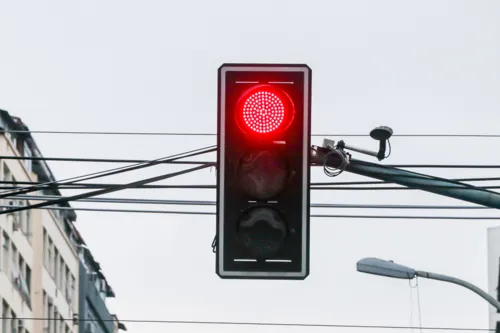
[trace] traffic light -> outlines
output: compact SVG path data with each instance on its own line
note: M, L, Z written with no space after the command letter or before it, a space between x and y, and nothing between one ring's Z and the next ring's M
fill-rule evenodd
M218 70L218 133L217 172L217 238L216 271L221 278L304 279L309 275L309 241L310 167L311 69L305 65L275 64L224 64Z

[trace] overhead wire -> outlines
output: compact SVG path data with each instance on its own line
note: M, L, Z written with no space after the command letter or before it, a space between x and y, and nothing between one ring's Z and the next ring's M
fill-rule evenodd
M192 325L207 325L230 326L266 326L285 327L330 328L347 328L370 329L400 329L409 330L418 329L430 331L430 330L453 331L485 332L494 331L494 329L484 328L443 327L437 326L433 327L429 326L428 327L385 325L367 325L345 324L328 324L306 323L263 322L247 322L225 321L172 320L124 319L100 319L100 321L107 322L111 321L125 323L138 323ZM27 317L23 318L19 317L0 317L0 319L10 319L35 320L66 321L75 321L75 319L62 318ZM77 319L76 322L91 322L98 321L97 319Z
M84 202L101 203L138 204L159 205L204 206L215 206L217 201L189 200L176 200L154 199L124 198L86 198L74 200L70 200L66 197L51 195L37 195L33 196L25 195L17 195L9 198L21 200L32 200L36 201L41 200L46 200L65 199L68 201ZM466 210L470 209L474 210L479 209L496 209L491 207L477 206L452 205L448 206L430 205L399 205L395 204L391 205L381 204L342 204L320 203L311 203L310 208L343 208L386 209L441 209Z
M216 133L186 132L145 132L103 131L72 131L38 130L0 130L0 133L5 132L23 134L30 134L34 133L41 134L62 134L85 135L118 135L151 136L216 136ZM409 133L407 134L393 134L392 137L443 137L458 138L456 137L465 138L500 138L500 134L465 134L460 133L454 134L431 134L417 133L413 134ZM331 137L335 136L352 137L368 137L370 134L338 133L316 133L311 135L314 137Z
M364 187L348 186L311 186L310 189L313 190L347 190L351 191L364 190L422 190L417 188L404 187L402 184L401 187L395 186L385 186L381 187L369 186ZM422 188L435 189L457 189L457 186L435 185L426 185L422 184L418 186ZM459 190L475 190L482 189L487 190L496 189L500 189L500 186L476 186L472 187L464 187Z
M495 169L500 168L500 165L487 165L465 164L382 164L382 166L398 168L428 168L451 169Z
M58 157L14 156L0 156L0 159L21 160L44 161L69 162L79 162L102 163L146 163L150 161L145 159L133 159L111 158L94 158L72 157ZM383 166L399 168L424 168L455 169L496 169L500 168L500 165L494 164L490 165L472 164L388 164ZM196 164L215 163L215 161L171 161L166 160L157 164ZM324 166L322 165L311 165L317 167ZM338 151L333 152L338 154Z
M389 186L378 187L372 186L362 186L358 187L354 186L334 186L335 183L329 186L323 186L325 185L318 186L312 183L310 187L311 190L346 190L350 191L365 190L418 190L418 189L401 186L400 187L394 186L393 187ZM137 185L128 187L128 189L148 189L146 190L155 189L196 189L215 190L217 185L209 184L194 184L172 185L157 185L147 184L145 185ZM68 184L64 184L39 187L39 189L70 189L83 190L99 188L113 188L121 186L123 184L113 184L105 183L101 184L95 183L72 183ZM461 190L488 189L500 189L500 186L474 186L474 188L461 188ZM456 188L456 186L447 186L441 185L437 186L433 185L429 185L428 188ZM0 187L0 189L12 189L12 186L3 186L5 187Z
M7 214L19 211L47 206L52 205L66 203L69 201L77 200L105 194L129 188L129 186L142 185L170 178L184 174L207 168L212 166L212 164L205 164L188 169L180 171L144 179L139 181L132 182L127 184L123 184L119 186L112 188L107 188L84 193L58 199L51 200L35 204L9 209L4 211L0 211L0 215Z
M190 157L211 152L216 150L216 146L210 146L208 147L202 148L157 159L141 163L131 165L97 172L74 177L69 178L57 181L56 180L47 182L37 185L19 188L16 188L12 191L4 191L0 192L0 198L4 198L9 195L16 194L23 194L37 191L43 188L43 186L54 184L58 184L65 183L65 184L72 183L79 181L94 179L140 169L159 164L165 161L171 161L182 158Z
M12 156L0 156L0 159L21 160L44 161L74 162L80 162L103 163L146 163L151 160L139 159L119 159L97 158L83 158L49 157L40 157ZM197 164L214 163L209 161L170 161L166 160L158 164Z
M97 208L64 207L46 207L47 205L34 206L10 205L0 205L0 208L11 208L10 210L4 211L0 211L0 214L7 214L13 212L29 209L41 209L67 211L69 210L78 211L109 212L114 213L134 213L157 214L182 215L215 215L215 212L203 211L185 211L163 210L152 210L130 209ZM334 218L357 219L404 219L437 220L500 220L500 216L431 216L387 215L361 215L339 214L310 214L309 216L313 218Z
M325 185L367 185L388 184L392 184L392 182L380 180L381 181L359 181L337 182L316 182L310 184L312 185L322 186ZM500 181L500 177L485 177L477 178L471 177L473 178L451 178L449 179L453 181L466 182L474 182L479 181L477 182L486 181ZM0 183L2 183L1 180Z
M376 181L357 181L335 182L311 182L310 185L313 186L329 186L352 185L367 185L390 184L395 184L392 182L380 180L382 181ZM107 187L111 187L120 184L92 183L70 183L70 187L64 186L67 184L57 184L56 183L57 187L75 189L84 188ZM450 178L451 181L466 182L500 181L500 177L483 177L477 178L474 177L470 178ZM44 184L40 182L26 181L10 181L0 180L0 184L25 185L41 185ZM171 188L171 185L166 185L166 187L163 187L163 185L150 185L146 188ZM7 189L13 189L12 185L7 187L0 187L0 189L6 188ZM215 185L207 185L211 186L215 188ZM399 176L402 177L411 177L409 176ZM200 164L204 164L201 161Z
M117 187L123 184L109 184L105 183L101 184L97 183L80 183L82 184L74 183L68 184L57 184L44 186L39 189L58 189L62 190L71 189L83 190L92 189L112 188ZM129 187L129 189L193 189L216 189L215 185L157 185L145 184L147 185L133 186ZM1 189L13 189L13 186L4 186L0 188Z

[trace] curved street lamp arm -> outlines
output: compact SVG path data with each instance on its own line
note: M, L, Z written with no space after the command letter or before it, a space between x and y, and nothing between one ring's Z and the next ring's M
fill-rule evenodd
M440 274L433 273L422 271L416 271L416 275L420 277L437 280L456 284L466 288L472 291L480 296L487 301L498 310L500 310L500 304L497 300L487 293L478 287L470 283L457 278L452 277Z

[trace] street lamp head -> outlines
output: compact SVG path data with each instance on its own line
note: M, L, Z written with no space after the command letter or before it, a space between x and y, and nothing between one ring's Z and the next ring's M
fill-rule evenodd
M365 258L357 261L357 271L364 273L402 279L412 279L416 276L416 272L414 269L401 265L393 263L395 262L380 259L376 258Z

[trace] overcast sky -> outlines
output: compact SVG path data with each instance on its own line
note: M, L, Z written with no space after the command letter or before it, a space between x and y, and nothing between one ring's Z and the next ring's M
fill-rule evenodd
M313 133L337 134L331 138L375 150L378 144L371 139L345 137L341 134L367 134L374 126L389 125L396 134L421 133L500 133L500 1L294 1L222 1L128 1L14 1L0 0L0 107L23 119L31 130L175 132L216 132L216 98L217 68L224 62L306 63L313 69ZM418 324L417 292L406 282L356 273L355 262L364 256L377 256L425 270L457 276L487 289L486 228L499 222L472 221L352 219L311 219L311 275L304 281L225 281L215 275L215 257L210 247L215 231L215 217L203 216L78 212L77 225L118 296L109 306L122 319L199 320L408 326ZM215 137L104 136L36 134L35 139L46 157L78 157L152 159L214 144ZM383 163L500 164L499 139L393 137L391 158ZM488 327L488 305L472 292L442 282L419 280L423 326L460 327ZM337 191L312 193L312 203L465 204L460 201L418 191ZM378 330L322 328L200 326L126 323L130 332L374 332ZM215 191L129 190L108 197L215 200ZM383 214L500 216L494 211L322 210L312 212L339 214ZM51 162L50 166L58 179L119 166L114 164ZM422 169L418 171L446 177L498 176L498 170L458 169ZM132 181L181 168L156 166L150 169L101 180L106 183ZM216 173L206 170L161 183L214 184ZM210 207L167 207L77 203L74 207L210 210ZM313 181L331 181L321 170L313 171ZM360 180L365 178L342 174L337 181ZM321 144L322 137L315 137L312 143ZM353 156L375 162L370 156Z

